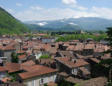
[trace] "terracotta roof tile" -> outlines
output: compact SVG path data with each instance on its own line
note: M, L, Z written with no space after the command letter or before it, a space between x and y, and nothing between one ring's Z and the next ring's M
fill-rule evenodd
M57 72L57 70L43 66L37 65L33 65L35 66L28 67L24 69L28 72L20 73L19 76L23 79L27 79L31 78L42 75L54 72Z
M84 80L76 78L69 76L71 77L66 78L65 80L72 83L79 83L83 81Z
M6 45L8 46L0 46L0 50L14 50L16 49L12 46Z
M23 59L26 58L26 55L19 55L18 57L19 59Z
M71 61L70 58L66 57L61 57L63 58L59 57L61 58L56 58L56 60L67 66L71 68L85 66L83 65L88 65L89 63L82 59L77 59L76 62Z
M0 66L0 72L8 71L4 68L4 67Z
M21 50L17 51L16 53L20 54L21 53L25 53L25 51Z
M27 61L21 64L23 66L32 66L36 64L31 60L29 61Z
M49 86L56 86L58 85L54 82L50 82L46 85Z
M80 67L80 69L83 73L83 74L87 75L91 73L84 67Z
M101 61L96 58L91 58L89 59L95 62L95 63L99 63Z
M12 80L10 79L12 78L6 77L1 80L2 82L7 83L7 82Z
M20 64L16 63L6 63L4 67L7 71L8 70L9 73L16 72L21 70L21 68Z

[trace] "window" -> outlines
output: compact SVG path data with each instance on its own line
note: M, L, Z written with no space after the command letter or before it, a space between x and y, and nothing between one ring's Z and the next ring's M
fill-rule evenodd
M32 86L35 86L35 80L32 81Z
M41 78L40 83L43 84L44 82L43 78L42 80Z

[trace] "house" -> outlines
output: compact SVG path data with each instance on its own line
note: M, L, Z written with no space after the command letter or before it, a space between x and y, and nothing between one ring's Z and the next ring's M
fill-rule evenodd
M76 76L77 78L77 76L81 77L86 78L90 77L90 67L89 63L82 59L77 59L65 57L61 58L60 56L60 58L56 58L57 67L59 70L59 71L68 73L70 75ZM87 72L89 73L85 73L85 71ZM81 68L82 66L83 68L84 69Z
M39 33L36 35L42 37L48 35L44 33Z
M108 45L110 43L106 40L100 40L100 43L106 45Z
M35 58L38 59L42 56L42 52L41 51L37 51L39 52L34 53Z
M74 53L71 51L59 51L56 53L56 57L70 57L75 58Z
M55 82L56 80L57 75L57 71L58 70L47 67L39 65L34 65L32 66L27 66L23 68L26 72L20 73L18 74L19 78L19 80L23 82L25 85L30 86L43 86L43 85L48 83L51 82Z
M55 38L46 38L48 37L40 39L42 40L42 43L51 43L55 42Z
M19 55L21 55L26 53L26 52L22 50L19 50L15 52Z
M53 82L50 82L46 85L49 86L57 86L57 84Z
M21 63L31 60L35 61L36 59L37 58L33 55L27 54L21 54L23 55L18 55L19 63Z
M4 66L4 68L9 72L7 73L11 73L20 72L22 70L21 65L17 63L11 63L7 62Z
M100 60L96 58L90 58L89 61L89 63L93 65L96 64L100 63Z
M63 43L59 43L59 49L64 51L65 50L68 48L69 44L65 43L67 44Z
M51 47L47 49L47 51L52 58L54 58L56 54L57 50L55 47Z
M79 83L83 81L83 79L73 78L75 77L70 76L68 77L64 80L68 82L72 84L70 85L73 85L77 83Z
M8 83L0 84L0 86L26 86L22 83L16 82L6 82Z
M89 80L83 81L80 83L81 82L77 83L80 85L78 86L106 86L107 82L107 78L105 77L96 77L98 78L93 78Z
M105 54L101 56L101 58L102 60L111 59L112 57L110 53L106 54Z
M35 65L35 62L31 60L27 61L21 64L21 66L31 66Z
M3 83L7 83L11 81L12 79L9 77L5 77L0 81Z
M27 57L26 54L22 54L24 55L19 55L18 57L19 63L21 63L27 61Z
M89 43L85 44L84 42L84 48L82 50L81 54L85 56L90 55L92 55L94 53L94 49L95 45L93 44L87 44Z
M34 46L32 52L32 54L37 58L35 59L39 59L42 55L41 46Z
M7 71L4 67L0 66L0 80L1 80L7 76Z
M42 65L53 68L56 68L56 64L55 60L50 58L51 59L43 59L45 58L36 60L36 63Z
M60 82L64 80L70 76L65 72L61 72L59 73L58 74L57 80L58 79L57 81Z
M8 45L4 46L6 45L2 46L0 46L0 58L4 58L3 57L7 59L7 61L11 62L11 56L13 52L15 52L16 49L12 46Z
M27 51L28 50L32 50L32 47L27 45L23 46L22 50Z

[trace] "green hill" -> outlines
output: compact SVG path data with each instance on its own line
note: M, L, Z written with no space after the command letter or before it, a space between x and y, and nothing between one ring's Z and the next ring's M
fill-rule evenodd
M24 23L23 25L19 20L16 19L10 14L2 8L0 6L0 34L18 34L23 33L29 31L28 28L27 29L25 25L24 27Z

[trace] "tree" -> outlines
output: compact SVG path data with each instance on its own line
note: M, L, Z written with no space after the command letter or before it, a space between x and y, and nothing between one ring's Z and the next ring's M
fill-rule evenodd
M18 56L14 51L11 55L12 59L10 60L15 63L18 63Z
M110 28L107 28L107 32L106 32L108 36L107 41L109 42L110 50L107 52L112 53L112 27L108 27Z
M73 86L73 84L68 82L64 80L62 80L59 84L59 86Z
M112 78L111 80L112 70L112 59L109 59L102 61L101 64L107 65L108 70L108 74L109 76L108 77L109 81L107 85L108 86L112 86L112 80L111 82ZM111 53L112 55L112 27L108 27L110 28L107 28L107 32L106 32L108 37L107 40L109 43L110 49L105 53Z
M112 86L112 82L109 82L109 84L108 82L106 86Z
M42 59L46 59L51 58L51 56L47 54L45 54L40 57Z

